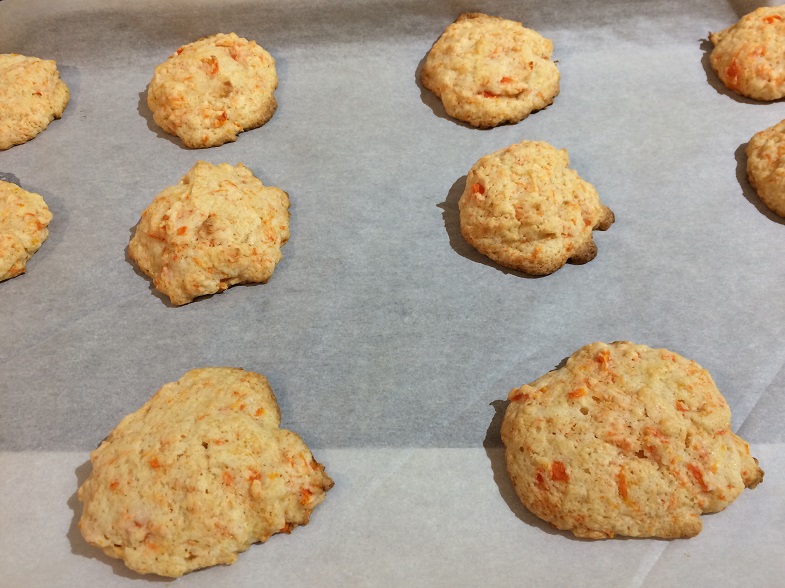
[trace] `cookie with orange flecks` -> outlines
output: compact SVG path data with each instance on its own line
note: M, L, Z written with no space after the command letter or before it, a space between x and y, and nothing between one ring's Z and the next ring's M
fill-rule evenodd
M468 243L500 265L534 275L544 275L556 271L566 263L585 263L596 257L597 251L592 234L593 230L606 230L614 221L614 214L601 203L596 189L568 167L569 159L566 150L559 150L544 142L524 141L483 157L468 172L465 189L458 202L461 232Z
M743 16L737 23L718 33L710 33L709 38L714 47L710 56L710 64L720 79L729 89L749 98L768 101L775 100L785 97L785 5L771 7L761 7Z
M187 304L197 297L220 292L235 284L246 283L266 283L282 257L281 248L289 239L289 197L282 189L264 185L243 163L236 166L224 163L217 166L200 160L177 184L162 191L144 211L128 249L129 256L151 278L157 289L168 296L174 305Z
M756 133L751 139L746 147L747 163L747 173L750 183L755 189L761 200L768 208L781 217L785 217L785 120L769 128Z
M484 128L493 127L503 123L517 123L533 112L551 104L559 91L560 74L552 58L553 43L533 30L526 28L519 22L479 13L460 14L454 23L448 26L429 52L421 72L422 84L442 100L447 114L476 127Z
M29 192L10 182L0 181L0 282L15 277L25 272L27 263L48 236L48 226L52 218L52 214L40 194Z
M279 532L289 533L295 526L307 524L313 509L324 499L333 482L298 435L280 428L280 411L268 382L262 375L231 367L192 369L176 382L165 385L140 409L124 418L91 455L92 472L77 493L84 509L78 526L87 542L103 550L110 557L122 559L134 571L173 577L204 567L235 562L237 554Z
M61 79L55 61L15 54L0 54L0 133L0 150L5 150L30 140L46 129L53 120L61 117L69 101L69 91L66 85Z
M531 512L555 526L584 538L608 538L617 535L672 538L698 535L702 527L700 514L721 511L735 500L745 487L753 488L764 478L756 460L750 456L748 444L730 430L730 409L706 370L675 353L626 342L593 343L578 350L567 361L565 366L511 392L501 432L506 451L507 468L519 498Z
M181 47L165 62L157 66L148 88L147 101L156 123L166 132L178 136L187 147L196 148L217 146L236 140L238 133L262 126L272 117L277 107L274 92L278 84L274 58L257 43L231 33L213 35Z

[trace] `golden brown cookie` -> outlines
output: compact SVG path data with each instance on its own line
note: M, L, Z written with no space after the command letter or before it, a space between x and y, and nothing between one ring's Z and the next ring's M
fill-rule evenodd
M200 160L182 179L180 183L161 192L144 212L129 245L128 254L153 281L157 289L169 296L173 305L187 304L197 297L222 291L237 283L266 283L281 257L281 247L289 238L289 195L277 188L264 186L245 165L232 166L226 163L214 165Z
M614 214L601 203L594 187L568 168L569 160L566 150L558 150L544 142L524 141L483 157L469 171L465 189L459 201L461 232L468 243L500 265L534 275L544 275L556 271L567 262L584 263L593 259L598 251L592 237L592 230L606 230L614 221Z
M43 199L39 194L28 192L9 182L0 181L0 282L15 277L25 272L27 262L38 249L48 236L48 228L52 215Z
M746 148L747 162L747 172L750 183L755 189L761 200L768 208L781 217L785 217L785 120L752 136Z
M279 532L289 533L295 526L307 524L312 510L322 501L333 483L298 435L280 428L280 411L268 382L261 374L225 367L194 369L175 382L166 384L140 409L124 418L91 455L92 472L77 493L84 509L78 526L87 542L103 550L110 557L122 559L134 571L173 577L204 567L235 562L237 554Z
M785 6L759 8L744 16L734 25L718 33L710 33L709 38L714 45L710 58L711 66L723 83L730 89L740 94L754 99L767 101L779 99L785 96Z
M749 453L748 444L730 430L730 409L706 370L695 363L665 349L655 349L627 342L593 343L576 351L561 369L552 371L530 384L511 391L501 433L506 450L507 468L518 496L531 512L562 530L569 530L581 538L608 538L617 535L671 538L695 536L702 528L700 514L722 511L747 487L752 489L763 479L763 472Z
M217 146L236 140L238 133L259 127L267 122L274 114L277 104L273 94L278 84L274 58L257 43L230 33L213 35L181 47L166 61L155 68L154 76L148 87L147 101L156 123L166 132L178 136L187 147L198 148Z
M67 86L61 79L55 62L16 54L0 54L0 150L5 150L30 140L46 129L53 120L61 117L69 99L69 92Z
M442 100L447 114L476 127L486 128L505 123L517 123L533 112L548 106L559 92L559 71L551 58L553 51L552 42L531 29L524 28L521 23L479 13L462 14L446 29L430 50L421 73L422 84Z

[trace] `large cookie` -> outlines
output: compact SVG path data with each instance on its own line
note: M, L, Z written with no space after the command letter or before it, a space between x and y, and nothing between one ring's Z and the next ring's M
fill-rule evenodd
M15 277L25 272L27 262L38 249L48 236L48 225L52 219L52 215L43 199L39 194L28 192L9 182L0 181L0 282Z
M730 89L740 94L754 99L767 101L779 99L785 96L785 6L759 8L744 16L734 25L718 33L710 33L709 38L714 45L710 58L710 64L722 82Z
M129 255L153 281L157 289L169 296L172 303L178 305L189 303L196 297L219 292L235 284L267 282L281 257L281 247L289 238L288 194L277 188L264 186L245 165L232 166L226 163L214 165L200 160L177 184L162 191L144 212L129 245Z
M27 142L43 131L55 119L61 117L69 99L69 92L67 86L61 79L55 62L16 54L0 54L0 150L6 150L13 146Z
M422 84L441 99L448 115L480 128L493 127L503 123L516 123L525 118L532 112L551 104L559 91L560 73L551 58L553 50L552 42L518 22L478 13L461 14L454 23L448 26L429 52L421 73Z
M745 487L753 488L763 479L763 473L749 453L748 444L730 430L730 409L706 370L696 363L664 349L654 349L626 342L594 343L581 348L568 359L565 366L511 392L501 432L506 451L507 468L519 497L530 511L558 528L586 538L607 538L616 535L671 538L695 536L702 529L700 514L721 511L737 498Z
M77 493L84 505L79 527L85 539L137 572L176 577L193 570L218 564L232 564L239 553L279 532L289 533L295 526L307 524L312 510L322 501L333 483L298 435L280 428L280 411L268 382L262 375L234 368L208 368L191 370L176 382L164 385L142 408L124 418L91 455L92 472Z
M768 208L781 217L785 217L785 120L752 136L746 148L747 162L747 172L750 183L755 189L761 200Z
M468 173L465 189L459 201L461 231L467 242L500 265L534 275L544 275L556 271L567 262L584 263L594 258L597 252L592 236L593 229L606 230L614 221L614 214L601 203L594 187L580 178L574 170L568 168L569 160L566 150L558 150L546 143L526 141L482 157Z
M178 136L186 146L193 148L211 147L235 141L238 133L264 125L274 114L277 104L273 94L278 84L274 58L257 43L230 33L213 35L181 47L165 62L157 66L148 88L147 102L156 123L166 132Z

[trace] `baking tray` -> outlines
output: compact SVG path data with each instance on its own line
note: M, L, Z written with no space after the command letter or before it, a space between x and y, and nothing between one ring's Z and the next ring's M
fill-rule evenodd
M0 538L0 565L9 586L130 585L148 581L82 542L76 489L89 473L88 454L118 422L166 383L195 367L230 364L267 375L283 410L283 426L300 433L337 483L308 526L249 549L234 566L207 569L178 579L179 585L258 584L259 578L298 585L477 585L512 583L541 586L783 585L785 536L784 452L785 278L782 267L783 222L766 211L745 179L744 147L752 134L785 118L785 103L757 103L726 92L709 68L707 33L727 27L760 3L700 1L417 2L413 1L159 2L4 0L0 3L0 50L55 59L72 96L64 115L33 141L0 153L0 170L44 197L54 214L49 238L28 265L28 274L0 284L0 458L3 468ZM767 477L721 514L705 516L702 535L689 540L579 541L538 521L519 504L504 471L499 428L506 392L545 373L582 345L594 341L629 340L678 352L707 367L732 408L734 429L750 441ZM144 207L199 160L247 164L261 180L291 194L291 238L269 283L238 287L175 309L128 260L125 247ZM460 236L456 206L469 168L480 156L527 138L569 150L572 167L592 183L618 219L608 232L595 234L600 254L586 266L568 265L549 277L532 278L498 267L469 247ZM446 25L464 11L480 11L518 20L553 40L562 77L561 92L552 105L517 124L480 131L452 121L418 79L424 56ZM189 150L154 126L145 98L153 68L182 44L213 33L231 31L260 43L277 59L279 109L269 123L220 148Z

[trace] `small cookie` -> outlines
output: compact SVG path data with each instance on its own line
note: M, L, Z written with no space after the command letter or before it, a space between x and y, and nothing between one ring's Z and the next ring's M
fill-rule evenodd
M534 275L544 275L556 271L568 261L579 264L592 260L598 251L591 235L594 229L607 230L614 221L614 214L601 203L594 187L568 168L569 160L566 150L558 150L544 142L525 141L482 157L468 173L465 189L459 201L461 232L468 243L500 265Z
M755 134L749 142L745 150L747 157L747 172L750 183L755 189L762 202L771 210L781 217L785 218L785 120L773 126Z
M289 195L277 188L264 186L243 163L234 166L224 163L217 166L200 160L176 185L163 190L143 213L128 249L129 255L152 280L158 290L170 297L172 304L179 305L189 303L196 297L220 292L233 285L243 283L266 283L282 257L280 248L289 239Z
M166 132L178 136L187 147L194 148L212 147L235 141L238 133L262 126L274 115L277 105L273 94L278 84L274 58L255 42L230 34L213 35L181 47L165 62L157 66L148 88L147 102L156 123Z
M767 101L776 100L785 96L785 6L759 8L744 16L734 25L718 33L709 33L709 39L714 45L710 58L711 66L721 80L729 89L749 98Z
M52 219L52 215L43 199L39 194L28 192L9 182L0 181L0 282L15 277L25 272L27 262L48 237L48 225Z
M484 128L493 127L503 123L517 123L533 112L548 106L559 92L560 73L552 59L553 43L535 31L523 27L521 23L479 13L460 14L454 23L448 26L429 52L421 73L422 84L442 100L447 114L476 127Z
M297 434L280 428L280 411L266 377L239 368L192 369L176 382L164 385L142 408L124 418L91 455L92 472L77 493L84 509L78 526L85 540L137 572L176 577L199 568L236 562L237 554L279 532L289 533L295 526L307 524L312 511L334 484Z
M69 92L65 83L61 80L55 61L47 60L15 54L0 54L0 133L0 150L5 150L30 140L46 129L53 119L60 119L69 100Z
M519 498L531 512L562 530L569 530L579 537L599 539L618 535L667 538L692 537L702 529L701 514L722 511L747 487L753 488L762 481L763 472L749 453L749 445L730 430L730 409L706 370L695 363L669 351L626 342L608 344L592 343L575 352L562 368L550 372L534 382L511 391L501 433L506 450L507 469Z

